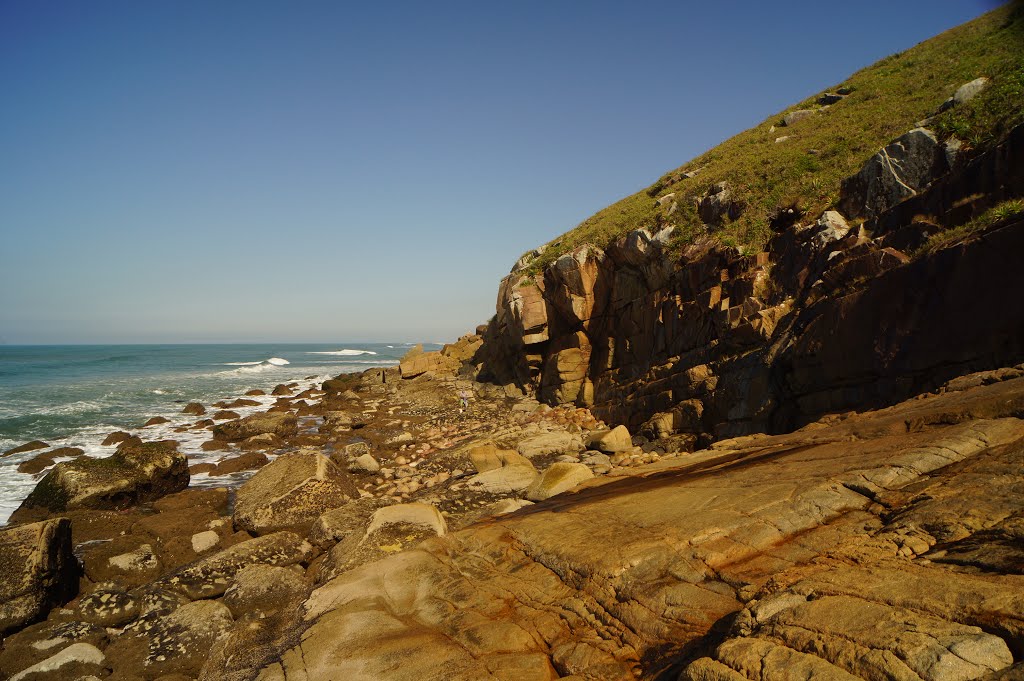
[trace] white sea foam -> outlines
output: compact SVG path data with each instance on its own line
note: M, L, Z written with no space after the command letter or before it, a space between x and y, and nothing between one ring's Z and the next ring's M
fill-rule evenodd
M239 362L229 362L223 364L229 366L252 366L259 365L263 363L262 359L261 361Z
M311 351L306 353L307 354L342 356L372 355L376 355L377 353L373 351L358 349L341 349L343 350L331 351Z
M279 366L284 366L290 364L289 360L273 357L266 360L267 363L272 365Z

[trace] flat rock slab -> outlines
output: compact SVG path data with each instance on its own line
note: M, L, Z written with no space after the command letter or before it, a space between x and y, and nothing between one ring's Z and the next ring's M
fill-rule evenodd
M597 679L655 678L673 668L691 679L787 678L793 674L834 678L978 678L1007 669L1024 642L1024 577L1017 573L969 572L940 562L950 541L983 540L986 532L1014 532L999 523L1024 511L1024 420L1005 416L1019 412L1024 381L1018 380L907 403L784 436L761 437L635 470L639 473L563 495L340 574L313 593L305 605L306 633L259 673L262 680L293 678L400 679L558 678L572 675ZM961 409L977 418L953 419ZM727 620L732 626L708 635Z

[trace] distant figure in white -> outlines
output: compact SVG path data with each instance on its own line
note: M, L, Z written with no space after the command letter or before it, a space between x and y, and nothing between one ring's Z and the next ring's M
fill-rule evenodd
M458 394L460 399L460 412L466 411L464 410L468 408L468 403L470 395L468 390L460 390Z

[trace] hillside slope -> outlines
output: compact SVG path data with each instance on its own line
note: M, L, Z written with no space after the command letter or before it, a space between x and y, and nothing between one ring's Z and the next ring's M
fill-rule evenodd
M521 258L500 286L496 311L478 359L481 378L537 394L542 401L590 406L599 417L638 429L649 442L683 437L690 446L748 432L783 432L830 413L881 406L930 389L959 374L1019 362L1024 356L1024 308L1008 303L1024 294L1017 272L1024 238L1019 197L1024 196L1024 6L1016 2L853 75L821 106L809 100L768 121L722 144L640 193L615 204L547 246Z
M811 216L838 204L841 180L855 173L869 155L932 113L961 85L983 74L992 80L992 86L969 105L940 115L931 124L942 141L955 134L974 150L985 150L1024 118L1024 6L1013 3L865 68L827 90L799 102L664 175L646 189L612 204L551 242L545 252L530 265L535 273L563 254L585 243L603 248L635 228L655 229L667 225L677 227L672 243L678 249L711 232L720 243L752 253L761 250L772 233L768 225L781 208L795 205ZM718 182L729 182L735 218L709 221L698 210L697 203ZM791 114L799 111L814 112L798 121Z

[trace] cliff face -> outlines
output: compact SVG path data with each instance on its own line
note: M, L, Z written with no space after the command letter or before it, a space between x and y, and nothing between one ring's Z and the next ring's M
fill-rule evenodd
M764 251L746 256L707 237L676 253L671 247L674 227L632 231L603 250L587 243L561 256L538 273L529 267L540 251L523 257L499 286L497 309L479 356L483 378L516 384L549 403L576 403L611 422L624 423L651 438L679 435L695 441L759 432L783 432L831 413L891 404L964 373L1014 363L1024 357L1024 284L1017 271L1024 242L1024 221L1013 210L940 249L928 247L929 235L980 225L977 216L1010 198L1024 195L1024 127L1017 127L986 152L967 160L951 143L941 144L929 130L918 128L898 138L868 160L861 171L843 182L837 210L814 216L781 210L771 225L775 233Z

